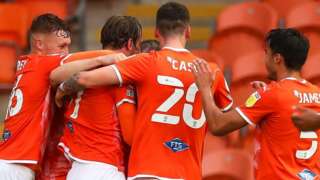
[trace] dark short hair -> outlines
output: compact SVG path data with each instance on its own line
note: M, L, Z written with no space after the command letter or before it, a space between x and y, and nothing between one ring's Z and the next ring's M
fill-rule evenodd
M173 34L181 34L190 23L190 17L188 9L184 5L174 2L170 2L163 5L158 9L156 17L156 25L157 29L159 29L161 35L165 36L169 36Z
M30 31L31 34L36 33L49 33L62 30L65 31L67 36L70 36L70 30L68 26L64 21L54 14L47 13L39 16L34 19L33 19Z
M142 27L140 23L135 17L129 16L111 16L104 25L101 31L101 37L100 41L103 47L104 48L108 46L113 47L111 48L117 49L122 48L131 38L135 46L142 35Z
M308 54L309 46L309 40L301 33L297 30L295 29L289 28L287 29L274 29L270 31L267 35L266 40L267 46L269 46L273 54L278 53L284 58L285 64L288 69L293 70L300 71L306 60Z
M156 51L160 50L160 45L159 41L155 40L146 40L142 41L140 46L141 48L141 52L148 52L154 50Z

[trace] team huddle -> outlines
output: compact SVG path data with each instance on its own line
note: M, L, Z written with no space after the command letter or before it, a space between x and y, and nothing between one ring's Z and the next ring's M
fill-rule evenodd
M218 136L227 134L248 125L255 125L255 179L319 179L320 169L319 162L320 154L318 145L320 132L316 128L303 131L296 127L292 119L293 107L300 105L320 112L319 88L303 79L299 73L308 56L309 42L301 33L293 29L274 29L267 34L265 43L266 49L265 61L271 83L257 88L242 106L234 107L231 94L222 72L217 65L208 63L192 54L185 46L191 35L189 10L182 4L170 2L161 6L157 11L155 36L161 43L151 42L150 46L141 43L143 27L135 17L127 16L113 16L108 19L101 30L101 50L87 51L69 54L70 31L64 22L55 15L45 14L34 19L30 29L31 54L20 57L17 62L16 79L10 98L6 117L0 126L0 180L63 180L122 180L126 179L199 180L203 177L201 171L204 138L208 131Z

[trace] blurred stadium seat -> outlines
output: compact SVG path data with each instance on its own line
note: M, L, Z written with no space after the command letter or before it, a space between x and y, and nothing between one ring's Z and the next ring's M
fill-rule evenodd
M208 49L192 49L191 52L196 56L205 60L209 62L213 62L217 64L222 71L223 71L224 67L223 60L220 56L215 53L215 52L207 50Z
M192 33L190 41L188 42L188 46L193 47L199 47L196 45L200 42L206 42L209 38L213 31L213 21L219 12L221 12L226 6L226 4L212 3L193 3L191 4L186 4L190 12L192 28ZM128 15L137 17L141 22L143 26L143 35L144 39L150 39L154 38L155 20L156 12L160 4L154 3L150 4L130 4L126 7L125 14Z
M303 68L302 73L302 74L304 78L312 83L316 84L316 85L320 86L320 69L319 71L320 63L320 53L316 54L311 54L307 60L306 63Z
M86 50L86 45L85 41L86 37L85 16L86 0L15 0L16 3L23 6L27 9L28 13L28 20L27 22L28 28L31 24L33 19L38 16L45 13L52 13L63 19L67 22L71 29L73 35L72 38L74 42L75 40L79 50Z
M253 164L251 155L245 151L237 149L226 149L222 150L213 151L204 155L203 160L203 180L253 180Z
M296 7L289 12L286 18L286 26L289 27L293 27L298 29L301 31L309 38L310 42L310 48L309 55L311 55L315 53L318 53L320 48L320 1L316 2L311 2L302 4Z
M27 29L27 12L25 8L23 6L15 4L7 3L0 3L0 41L3 42L8 42L16 44L20 47L22 47L26 45L27 39L26 35Z
M259 52L254 52L245 56L239 57L239 58L235 60L234 64L232 66L232 73L231 92L232 96L234 99L235 104L238 105L243 104L248 97L254 90L250 85L250 82L259 80L262 81L266 82L267 72L264 61L265 55L264 51L257 51Z
M277 23L278 19L276 12L268 5L263 3L255 2L247 2L230 6L223 11L217 18L217 33L212 36L209 41L209 49L213 50L222 57L225 62L225 66L230 66L235 59L242 56L252 52L258 51L263 49L264 35L271 29L277 27Z
M311 2L315 0L288 0L284 1L278 0L261 0L261 1L266 3L273 7L277 12L280 18L284 18L291 9L295 7L304 4L302 3Z
M16 59L18 55L22 48L26 45L27 39L27 26L26 22L27 18L27 13L24 7L20 6L21 5L14 4L0 3L0 89L3 90L9 89L14 80L15 71L16 63Z
M17 55L17 51L15 47L5 46L7 45L4 46L0 44L0 89L5 90L5 89L9 89L12 86L9 86L13 83L15 76L15 72Z
M28 26L29 26L34 18L42 14L47 13L52 13L63 19L64 19L67 17L68 13L67 9L68 1L66 0L20 0L16 0L17 3L20 4L25 7L28 11Z

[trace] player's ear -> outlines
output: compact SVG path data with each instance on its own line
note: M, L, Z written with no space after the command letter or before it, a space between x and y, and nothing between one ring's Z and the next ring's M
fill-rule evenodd
M42 51L44 49L44 45L42 41L43 40L37 40L39 39L35 40L34 44L35 42L35 47L40 50Z
M278 53L277 53L273 55L273 59L274 63L278 64L282 62L280 61L283 61L284 60L282 56Z
M190 39L191 35L191 27L192 26L188 25L185 30L185 37L186 39Z

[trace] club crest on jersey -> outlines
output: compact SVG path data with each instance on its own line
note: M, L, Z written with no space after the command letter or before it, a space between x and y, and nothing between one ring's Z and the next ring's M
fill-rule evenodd
M5 130L3 133L2 137L4 141L7 141L11 136L11 132L9 130Z
M74 133L74 130L73 125L71 121L68 121L67 124L67 128L71 131L69 132Z
M299 176L300 180L313 180L315 179L317 175L313 172L307 169L304 169L304 170L299 173L298 174L298 178Z
M129 89L129 87L126 91L126 95L129 97L134 97L135 95L135 93L133 89Z
M171 140L164 143L164 145L172 151L175 152L179 152L189 149L189 146L180 139L179 138L175 138Z
M248 107L253 107L258 100L262 98L261 97L259 93L258 92L254 92L252 95L251 94L247 100L246 99L245 106Z

